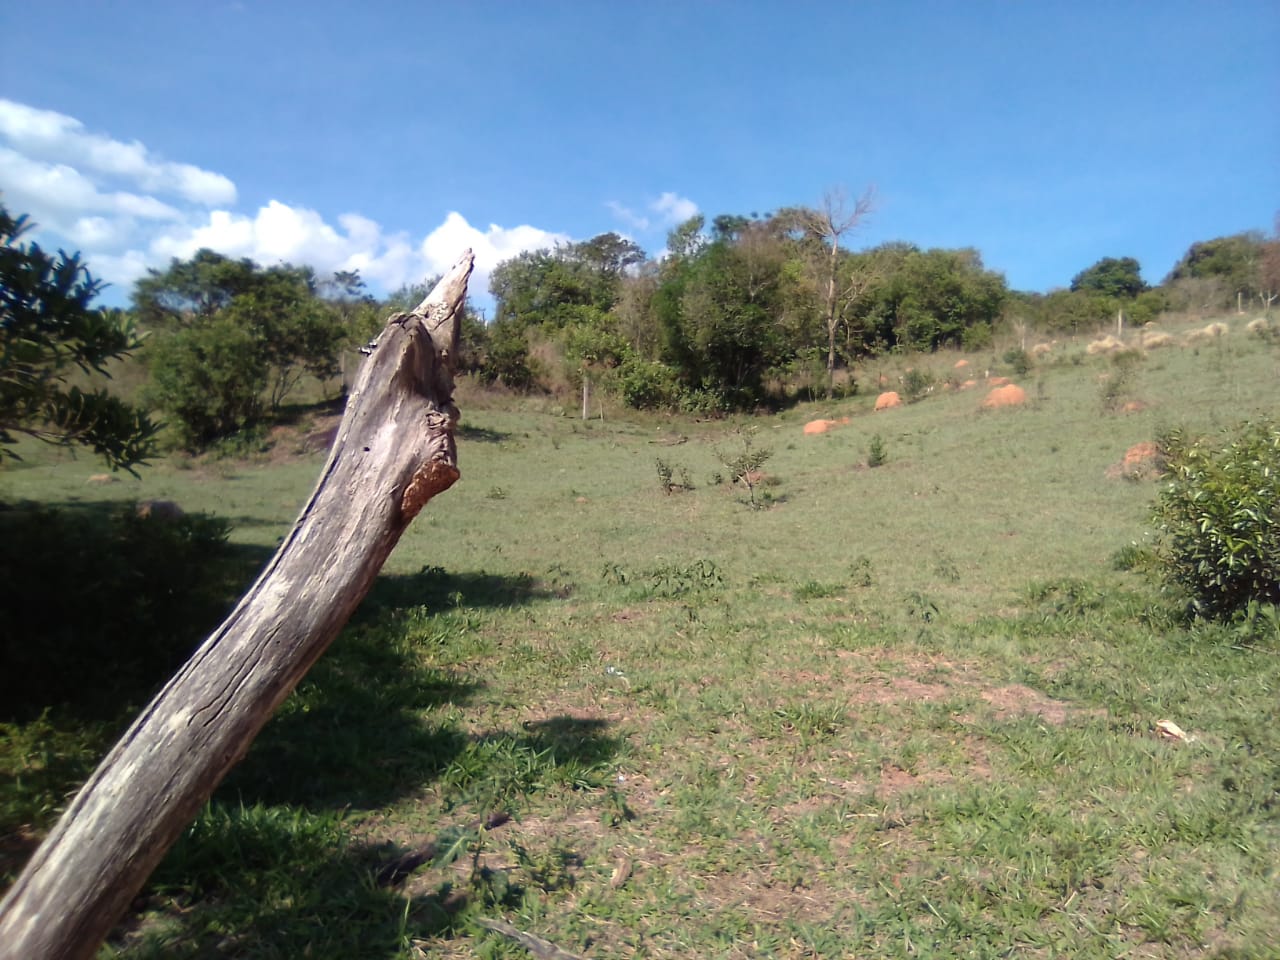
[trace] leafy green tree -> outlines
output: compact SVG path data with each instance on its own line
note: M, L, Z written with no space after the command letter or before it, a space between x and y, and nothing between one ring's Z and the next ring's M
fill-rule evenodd
M1074 291L1091 291L1105 296L1130 299L1135 298L1147 289L1147 285L1141 278L1139 261L1131 257L1119 258L1105 257L1090 267L1080 272L1072 279L1070 289Z
M234 260L208 249L201 249L189 260L183 261L173 258L168 269L163 272L151 269L146 276L136 281L132 297L134 312L139 322L148 329L183 326L211 318L237 296L249 292L258 286L260 275L258 266L247 258Z
M234 260L204 249L188 261L173 260L166 271L153 270L134 287L134 304L138 315L154 326L154 346L147 350L152 374L151 397L181 421L180 431L187 445L200 445L261 420L266 411L277 411L306 373L324 382L338 373L340 351L352 334L341 304L320 295L321 285L310 268L285 265L262 268L248 260ZM357 275L347 274L333 282L349 291L359 290Z
M15 456L10 446L21 433L55 444L88 446L115 468L129 469L152 455L156 427L145 413L101 389L86 389L70 382L75 375L107 375L107 362L126 356L140 345L132 322L120 311L103 311L90 306L102 287L75 254L48 255L38 244L19 242L32 225L24 214L15 218L0 204L0 456Z
M1075 336L1092 332L1101 325L1114 322L1118 301L1088 290L1071 291L1066 289L1056 289L1045 295L1035 294L1019 294L1014 300L1020 312L1028 316L1035 327L1046 332L1066 333Z
M611 232L570 246L564 253L567 258L584 264L605 281L617 281L630 269L644 262L645 256L643 249L633 241ZM610 296L616 296L616 291L610 291Z
M1194 243L1178 262L1165 280L1166 287L1185 280L1215 280L1222 286L1222 304L1236 300L1238 294L1251 300L1260 290L1260 271L1265 241L1261 233L1254 231Z
M206 322L156 338L148 347L150 374L147 394L159 406L172 414L182 444L193 451L257 423L265 416L264 397L272 374L258 335L237 318L217 315Z
M623 285L631 270L644 261L644 251L635 243L614 233L607 233L579 243L558 245L554 248L525 252L499 265L491 275L490 290L496 302L495 323L490 333L484 378L523 390L532 385L535 368L528 355L530 337L557 341L563 347L569 380L579 383L596 368L612 368L621 362L615 324L610 314L622 295Z
M735 244L722 239L709 244L692 260L680 267L670 283L675 297L665 296L658 306L667 332L667 359L675 365L688 389L708 393L729 408L749 408L765 401L764 381L768 372L788 362L794 355L794 345L788 342L777 319L782 313L782 286L786 249L765 235L761 226Z
M621 279L626 269L643 258L643 252L631 242L612 234L606 234L578 244L562 245L550 250L527 251L498 265L490 277L490 292L496 301L496 321L513 321L525 326L539 326L558 329L575 322L589 321L608 311L618 300Z
M322 382L335 377L339 373L338 354L344 338L344 330L331 306L315 297L294 289L266 293L250 293L237 298L222 313L222 317L256 334L265 360L271 372L269 383L269 403L272 410L276 412L306 373Z
M1141 325L1154 320L1169 308L1168 298L1166 291L1160 288L1153 288L1145 291L1137 296L1125 309L1131 323L1135 325Z
M676 263L697 256L709 241L703 232L706 218L698 214L679 224L668 233L667 242L667 249L671 260Z
M1007 296L1007 289L1002 275L985 269L979 253L972 248L920 250L914 246L895 244L878 251L885 265L885 282L876 288L868 315L870 331L877 341L889 347L900 346L911 349L934 350L944 346L962 346L976 338L989 338L990 329L1000 316Z

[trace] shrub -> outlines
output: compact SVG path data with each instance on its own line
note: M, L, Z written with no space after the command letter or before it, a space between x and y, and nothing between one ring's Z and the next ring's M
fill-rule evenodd
M1250 603L1280 604L1280 425L1267 420L1244 424L1222 438L1191 438L1175 432L1161 439L1171 479L1153 508L1161 536L1159 563L1165 582L1188 593L1193 612L1205 617L1228 618L1247 609Z
M935 383L935 379L930 372L912 368L905 373L902 383L902 397L908 403L915 403L931 391Z
M1033 363L1031 355L1025 350L1015 347L1004 352L1002 359L1004 363L1016 376L1023 377L1032 369Z
M159 337L149 351L151 382L147 389L147 399L173 416L182 446L194 450L258 422L265 412L262 397L269 383L270 369L258 339L252 331L229 318L221 318Z
M731 482L741 482L747 487L749 494L749 505L754 509L762 505L756 500L755 490L762 477L761 470L764 464L772 455L772 451L767 448L754 447L754 437L752 431L739 431L738 435L741 446L741 450L725 451L717 449L716 456L729 471Z
M1114 412L1120 409L1131 396L1137 379L1138 366L1144 358L1140 351L1122 349L1111 354L1111 370L1099 379L1099 399L1104 411Z
M669 463L657 456L655 463L659 483L664 493L669 495L677 491L688 491L693 489L693 484L687 469L682 465ZM675 480L675 474L679 472L679 480Z
M618 382L622 397L629 407L640 409L659 409L674 406L679 393L679 385L674 371L666 365L631 356L618 369Z
M883 440L879 434L874 434L870 440L867 459L867 466L870 468L876 468L882 465L886 462L887 458Z

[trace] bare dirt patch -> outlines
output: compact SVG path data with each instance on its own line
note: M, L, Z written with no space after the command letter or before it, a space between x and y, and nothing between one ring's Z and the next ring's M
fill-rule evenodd
M993 715L998 720L1034 715L1056 725L1066 723L1071 717L1084 712L1065 701L1057 700L1027 686L1018 684L994 686L985 681L975 664L920 654L904 655L887 651L837 651L835 669L822 672L805 670L783 671L778 678L789 686L821 690L856 708L860 705L885 706L938 702L975 695L991 706Z
M996 719L1003 720L1021 716L1036 715L1053 725L1064 725L1073 713L1073 707L1068 703L1051 698L1031 688L1021 685L1016 684L978 691L981 698L991 705Z

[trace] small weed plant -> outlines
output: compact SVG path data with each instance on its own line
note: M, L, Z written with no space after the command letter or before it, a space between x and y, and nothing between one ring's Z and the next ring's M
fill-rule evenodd
M740 448L731 451L717 450L716 456L729 472L730 482L740 482L747 488L749 496L749 505L755 510L763 505L756 497L756 489L761 479L762 466L772 457L772 449L755 446L754 430L739 430L738 435Z
M723 572L713 560L702 558L684 564L676 562L665 563L636 574L615 563L607 563L602 570L602 579L608 584L620 586L632 585L634 599L673 598L696 592L718 589L724 584Z
M1280 426L1270 420L1244 424L1222 437L1192 437L1176 431L1161 439L1171 478L1156 502L1155 515L1161 536L1160 565L1165 583L1186 593L1196 614L1225 620L1247 609L1250 603L1280 604Z
M869 468L875 468L883 465L887 460L887 455L883 439L880 434L874 434L869 443L867 459L866 463Z
M1144 357L1138 350L1124 350L1111 355L1111 369L1099 380L1099 399L1104 412L1117 412L1132 398L1136 384L1139 367Z
M670 495L674 493L688 491L693 489L693 484L687 468L682 465L669 463L658 456L655 460L655 465L659 484L664 494Z

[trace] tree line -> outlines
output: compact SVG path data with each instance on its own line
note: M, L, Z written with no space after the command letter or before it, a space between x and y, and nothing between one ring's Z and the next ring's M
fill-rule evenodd
M1002 323L1049 335L1088 333L1122 313L1138 324L1169 310L1218 310L1246 302L1269 309L1280 290L1280 234L1244 233L1193 244L1159 286L1145 284L1137 259L1105 257L1077 274L1066 288L1045 294L1013 291L973 248L925 249L900 241L857 250L851 243L875 199L831 193L816 207L791 207L769 214L695 216L671 230L661 256L649 256L633 241L614 233L521 254L496 266L489 285L496 311L490 323L469 311L463 326L458 371L518 392L559 386L606 392L631 407L712 414L776 404L805 391L812 397L857 389L850 373L856 363L891 352L987 348ZM115 466L129 467L154 452L161 419L178 445L194 451L276 418L308 377L340 393L344 369L392 310L412 308L432 285L430 279L375 299L356 271L321 276L308 266L258 264L204 249L136 281L129 311L94 308L101 286L77 255L51 254L23 238L31 224L0 207L0 456L20 434L90 446ZM131 404L89 383L127 356L145 369L146 384Z
M587 241L521 254L495 269L490 288L496 307L494 322L483 330L483 376L518 390L558 382L606 389L633 407L709 412L756 408L804 390L812 396L857 388L847 374L857 362L895 351L977 350L989 346L1001 324L1050 336L1087 334L1121 316L1140 325L1167 311L1215 311L1239 304L1269 309L1280 290L1280 221L1272 238L1255 231L1193 244L1159 286L1148 286L1134 257L1105 257L1074 275L1068 287L1045 294L1010 291L1002 274L986 269L976 248L926 249L902 241L856 250L848 242L874 204L870 193L852 201L837 192L815 207L793 207L769 215L694 217L671 230L663 255L652 259L631 241L610 232Z

